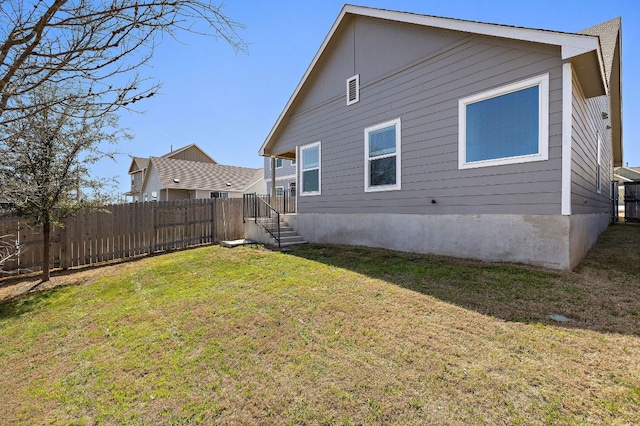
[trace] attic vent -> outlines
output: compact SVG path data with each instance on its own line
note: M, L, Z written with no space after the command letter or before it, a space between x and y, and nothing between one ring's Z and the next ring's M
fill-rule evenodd
M359 74L347 79L346 83L347 99L347 105L350 105L359 101Z

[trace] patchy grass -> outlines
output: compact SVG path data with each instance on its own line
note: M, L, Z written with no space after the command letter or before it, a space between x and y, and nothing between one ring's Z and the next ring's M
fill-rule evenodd
M2 370L0 416L8 424L401 424L637 424L640 420L639 253L640 227L622 225L611 227L574 273L560 273L516 265L492 264L355 247L308 245L283 253L252 247L229 249L210 246L52 278L50 285L67 284L0 303L0 366ZM31 284L21 281L3 289L8 296ZM569 317L569 323L558 324L547 318L551 312Z

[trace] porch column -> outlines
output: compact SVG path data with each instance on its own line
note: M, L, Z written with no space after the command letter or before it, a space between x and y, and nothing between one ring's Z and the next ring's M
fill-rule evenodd
M275 156L270 158L271 164L271 194L274 198L276 194L276 160Z

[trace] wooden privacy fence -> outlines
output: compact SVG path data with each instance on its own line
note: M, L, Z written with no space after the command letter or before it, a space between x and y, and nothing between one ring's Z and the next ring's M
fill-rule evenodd
M640 182L626 182L624 185L624 194L625 216L625 222L640 222Z
M158 252L216 243L222 240L244 238L242 197L158 202L145 202L105 206L103 211L82 210L75 216L66 220L64 227L53 227L51 234L49 262L52 268L66 269L74 266L87 265ZM0 268L5 271L40 271L43 263L43 238L41 228L28 226L24 221L14 218L0 220L0 234L5 243L20 250Z

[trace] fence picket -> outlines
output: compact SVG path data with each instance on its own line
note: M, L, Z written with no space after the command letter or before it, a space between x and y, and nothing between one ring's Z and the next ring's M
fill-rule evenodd
M53 268L65 268L92 264L162 251L215 243L225 238L230 239L243 238L243 199L209 199L135 203L106 206L102 211L79 210L74 218L68 218L63 227L53 227L51 234L51 256L48 260ZM0 220L0 236L12 235L21 242L23 249L20 255L0 267L7 271L22 269L37 271L42 269L43 241L41 227L28 226L24 221L14 218Z

